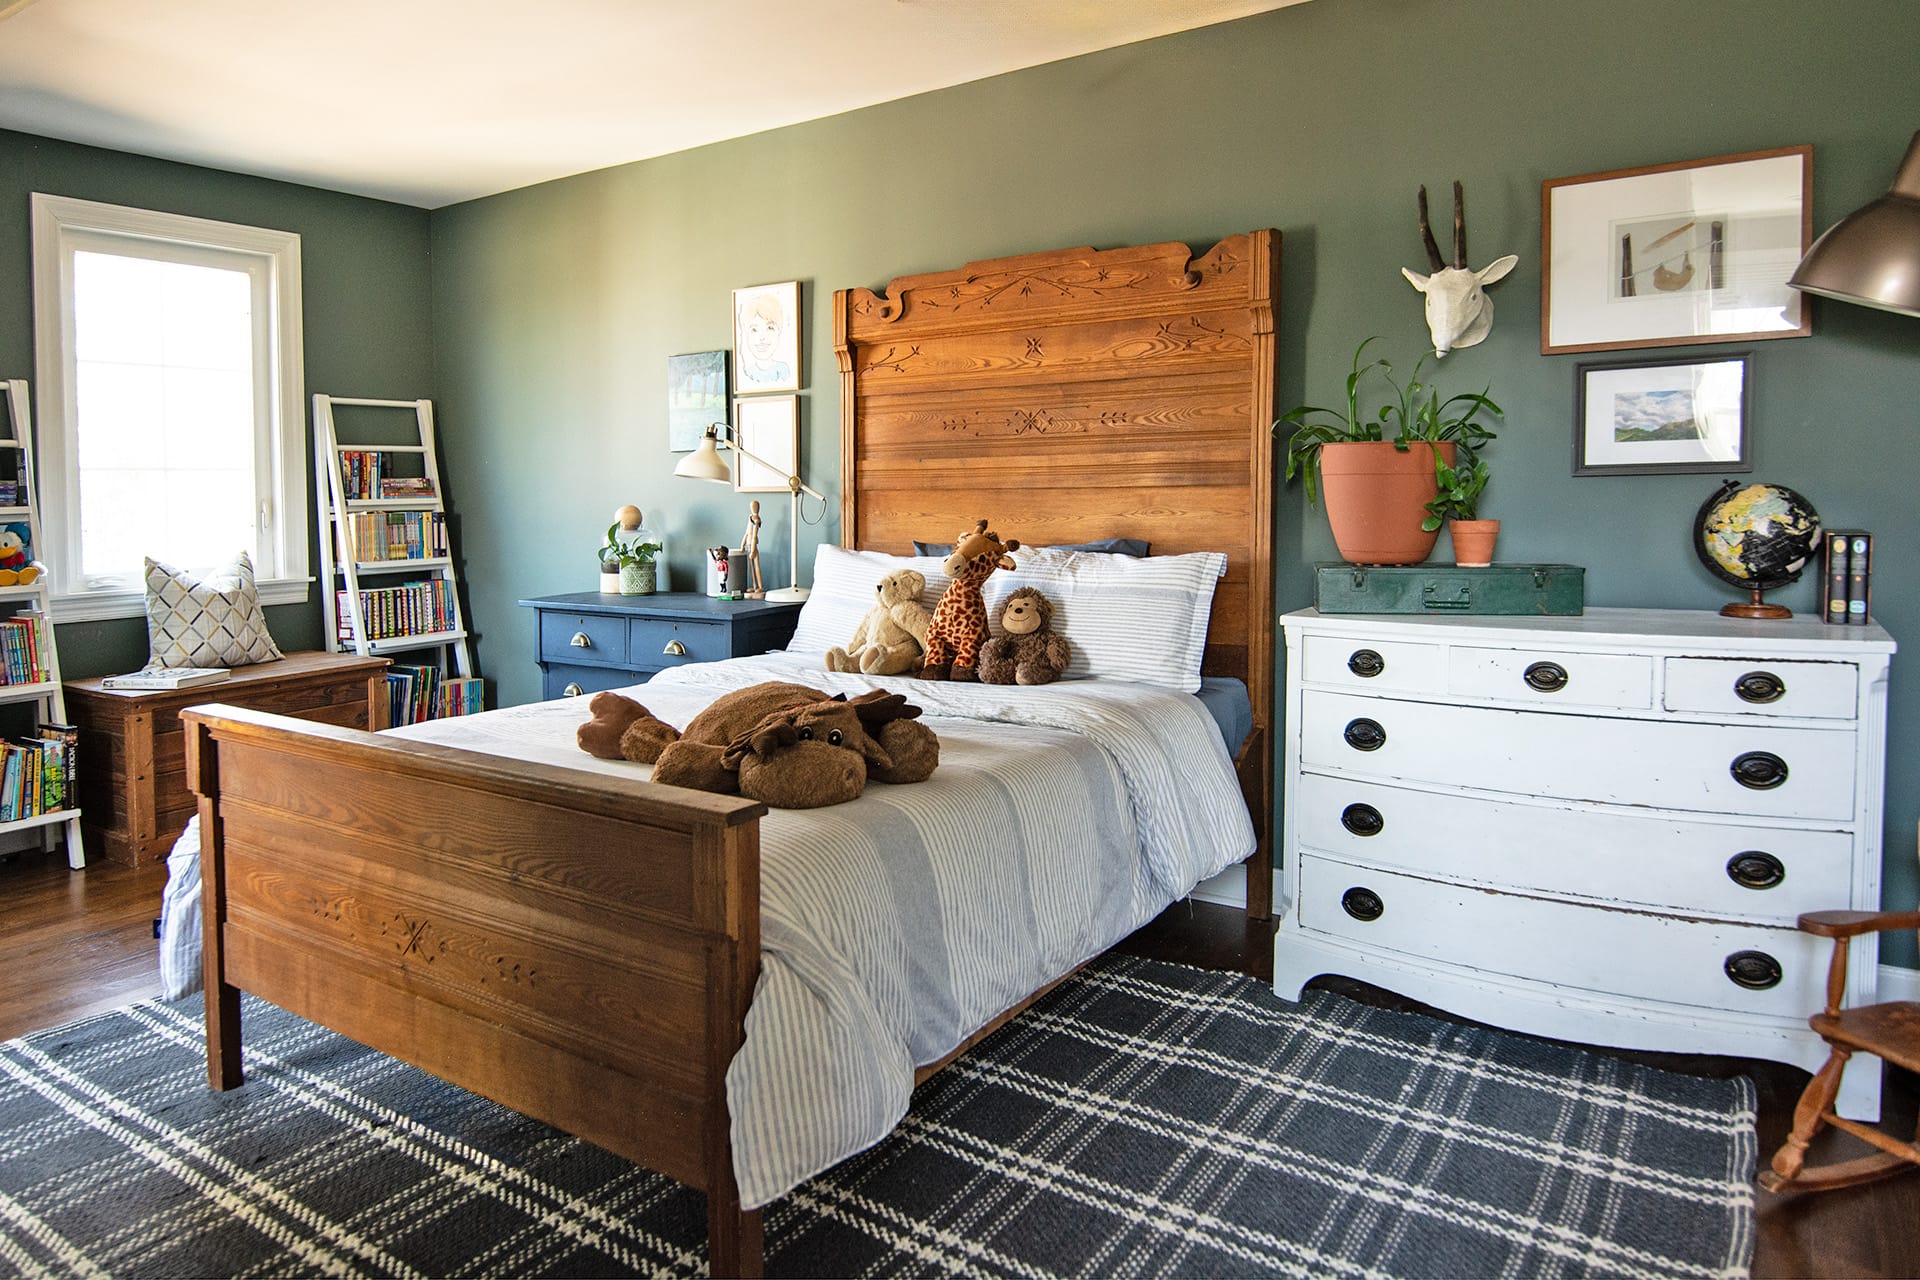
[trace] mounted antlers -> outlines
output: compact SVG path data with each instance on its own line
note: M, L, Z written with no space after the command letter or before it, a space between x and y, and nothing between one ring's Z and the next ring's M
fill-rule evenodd
M1403 267L1403 274L1425 297L1425 312L1436 355L1442 357L1454 348L1474 345L1484 340L1491 329L1493 306L1483 287L1504 278L1518 262L1517 255L1504 255L1476 273L1466 265L1462 183L1454 181L1454 258L1450 267L1443 260L1430 226L1427 193L1423 184L1418 191L1419 225L1431 268L1426 276Z

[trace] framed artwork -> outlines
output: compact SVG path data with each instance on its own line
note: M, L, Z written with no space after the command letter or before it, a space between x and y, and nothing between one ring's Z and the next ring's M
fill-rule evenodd
M1802 295L1785 284L1811 243L1811 147L1801 146L1551 180L1542 184L1541 354L1611 350L1804 336L1811 334L1810 312Z
M697 448L702 435L709 425L726 422L729 399L728 370L728 350L718 350L670 356L668 360L668 415L670 452L688 452Z
M1749 400L1747 369L1750 353L1577 365L1573 475L1749 472L1754 469L1748 442Z
M795 394L754 398L736 398L734 402L735 438L739 444L734 473L735 490L739 492L789 492L788 477L797 474L798 418L798 398Z
M798 281L736 289L733 293L735 393L739 394L800 390L800 321Z

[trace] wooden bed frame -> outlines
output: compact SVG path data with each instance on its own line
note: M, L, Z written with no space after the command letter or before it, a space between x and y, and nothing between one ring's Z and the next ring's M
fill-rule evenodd
M218 1090L240 1085L242 990L706 1192L712 1273L760 1273L762 1213L742 1209L732 1161L725 1082L759 972L759 803L608 777L212 704L186 712L188 777L200 800L209 1083ZM835 334L846 404L844 543L893 550L912 537L945 537L985 515L1005 534L1035 543L1120 535L1152 538L1156 551L1226 550L1231 568L1214 605L1207 668L1247 680L1257 729L1238 765L1262 838L1251 897L1265 901L1271 705L1272 314L1278 234L1262 231L1228 240L1196 261L1183 245L1033 255L898 281L885 298L860 289L836 295Z

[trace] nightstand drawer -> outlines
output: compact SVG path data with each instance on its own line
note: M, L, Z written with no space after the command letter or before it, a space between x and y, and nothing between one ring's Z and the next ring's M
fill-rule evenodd
M666 618L633 618L627 622L627 649L631 663L635 668L653 671L693 662L714 661L734 656L732 629L726 623Z
M1458 646L1451 650L1446 690L1456 695L1551 706L1576 706L1642 710L1652 707L1653 659L1645 655L1602 654L1544 649L1507 649Z
M646 676L626 668L599 667L549 663L545 668L543 676L543 697L548 699L591 694L602 690L624 688L644 681Z
M628 661L627 619L615 616L542 612L540 616L539 635L540 659L544 662L575 663L615 666L625 665Z
M1442 687L1446 651L1439 645L1384 638L1356 640L1342 636L1315 636L1306 637L1304 680L1309 683L1352 687L1358 691L1426 691Z

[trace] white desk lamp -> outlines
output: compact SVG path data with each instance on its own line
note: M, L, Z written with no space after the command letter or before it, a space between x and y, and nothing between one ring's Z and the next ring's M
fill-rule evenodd
M708 427L695 451L684 458L675 468L675 476L725 483L733 483L733 472L727 461L720 458L717 450L722 443L741 456L777 473L782 469L740 445L737 439L720 440L721 425L715 424ZM808 599L810 589L798 586L798 552L801 494L808 494L826 503L825 495L804 484L796 474L788 473L785 480L792 500L790 560L790 586L767 591L764 598L772 602L799 602Z

